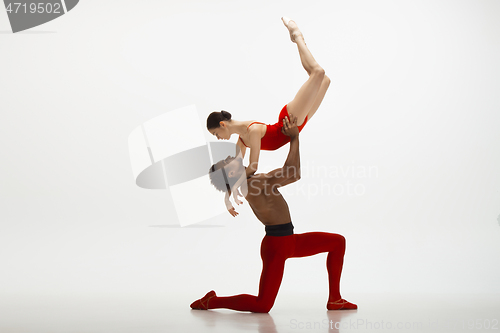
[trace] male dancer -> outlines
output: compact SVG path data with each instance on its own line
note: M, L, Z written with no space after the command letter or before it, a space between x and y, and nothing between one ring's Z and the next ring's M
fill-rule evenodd
M299 234L294 234L288 205L278 190L279 187L287 185L300 179L299 132L297 126L297 118L290 114L290 119L284 118L283 123L283 133L290 137L290 151L283 167L272 171L266 174L256 174L249 177L246 181L247 188L243 188L244 194L257 218L265 225L266 235L262 241L261 248L261 256L263 263L258 296L243 294L226 297L219 297L213 290L191 304L192 309L204 310L222 308L244 311L266 313L270 311L273 305L279 289L283 275L285 262L287 258L311 256L323 252L328 252L327 265L329 280L329 294L327 309L332 310L357 309L357 305L342 299L339 291L341 274L345 249L345 238L338 234L319 232L314 232ZM210 176L212 183L218 190L227 191L245 175L245 169L240 158L229 157L211 166Z

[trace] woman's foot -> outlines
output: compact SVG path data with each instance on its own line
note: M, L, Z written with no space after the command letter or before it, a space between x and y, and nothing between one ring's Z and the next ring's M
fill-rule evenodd
M328 302L327 305L327 309L330 310L348 310L357 309L357 305L349 302L343 299L340 299L334 302Z
M202 298L193 302L190 306L192 309L203 310L208 310L208 306L209 302L210 299L216 296L215 290L214 292L213 290L209 292Z
M289 18L285 17L283 17L281 18L284 24L287 28L289 30L291 41L295 43L298 37L303 39L303 36L297 25L294 21Z

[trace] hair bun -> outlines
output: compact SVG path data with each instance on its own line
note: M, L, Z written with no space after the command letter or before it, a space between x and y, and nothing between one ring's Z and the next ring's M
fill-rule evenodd
M231 120L232 115L228 112L223 110L221 110L221 114L225 120Z

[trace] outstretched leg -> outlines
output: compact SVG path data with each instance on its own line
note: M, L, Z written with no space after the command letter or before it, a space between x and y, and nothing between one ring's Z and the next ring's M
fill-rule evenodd
M316 61L307 47L301 32L295 22L282 19L289 30L291 38L297 45L302 64L309 76L308 80L301 87L293 100L287 104L288 112L297 116L299 127L304 121L307 115L309 120L318 109L325 95L330 83L330 79L325 74L324 70Z
M274 304L282 279L284 268L284 261L278 262L271 262L263 268L261 276L259 291L259 295L257 296L246 294L224 297L217 296L211 299L208 308L209 309L225 308L240 311L247 311L259 313L266 313L270 311Z
M205 297L211 297L207 305L206 309L210 309L225 308L240 311L246 311L262 313L266 313L270 311L274 304L283 276L285 261L293 252L294 242L293 236L288 236L284 237L264 237L261 247L261 255L263 263L263 267L260 280L258 296L246 294L224 297L215 296L215 294L208 293ZM202 298L199 302L195 304L202 303Z

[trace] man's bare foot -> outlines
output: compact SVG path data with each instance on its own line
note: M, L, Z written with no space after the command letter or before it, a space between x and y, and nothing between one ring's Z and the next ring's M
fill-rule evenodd
M282 17L282 20L284 24L287 28L289 30L291 41L295 43L298 37L303 39L303 36L297 25L294 21L289 18L285 17Z
M343 299L340 299L334 302L328 302L327 305L327 309L330 310L350 310L357 309L357 305L349 302Z

